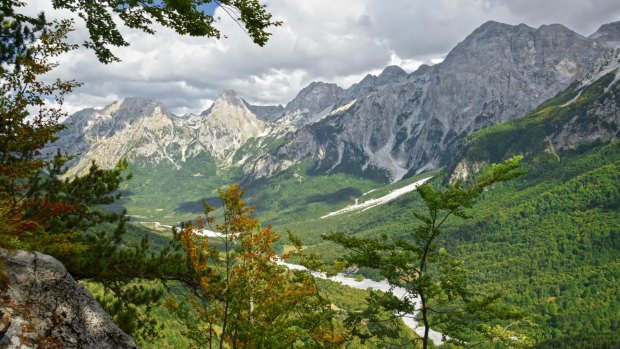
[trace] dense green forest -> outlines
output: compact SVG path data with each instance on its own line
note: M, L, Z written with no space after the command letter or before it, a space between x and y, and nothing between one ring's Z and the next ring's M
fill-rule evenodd
M544 154L523 163L527 174L510 182L498 185L484 194L470 213L473 218L459 223L451 223L443 242L454 256L463 260L472 273L472 284L502 291L506 302L518 305L529 312L535 325L527 331L541 343L549 342L552 347L572 347L581 338L593 338L598 333L597 341L604 347L615 347L620 341L617 335L620 316L620 292L618 280L620 273L620 185L620 143L615 142L606 145L586 147L562 154L560 159ZM382 206L360 213L333 218L343 227L340 231L361 236L406 236L415 224L411 217L411 210L420 210L421 204L417 194L413 193ZM338 258L344 251L333 244L322 243L308 250L319 252L328 258ZM323 232L310 222L291 226L305 233L308 240L313 242ZM378 277L371 269L364 272L367 277ZM433 183L439 187L441 180L440 175Z

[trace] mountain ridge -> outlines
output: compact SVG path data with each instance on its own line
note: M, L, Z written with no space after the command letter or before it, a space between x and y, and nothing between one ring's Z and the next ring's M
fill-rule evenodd
M131 98L110 104L101 110L85 109L66 120L67 130L60 132L61 141L55 146L71 153L81 153L80 158L73 163L68 175L82 174L93 159L105 167L113 166L121 157L153 164L165 162L178 167L188 158L206 152L216 159L220 167L240 165L249 181L275 174L301 161L314 160L313 172L317 174L344 171L387 181L393 181L412 174L446 165L461 139L473 131L519 117L584 76L609 48L598 40L584 37L561 25L555 24L532 28L524 24L511 25L490 21L480 26L449 52L443 62L432 66L423 66L409 74L395 66L386 67L378 76L369 75L346 89L325 82L312 82L284 106L253 106L231 90L222 91L211 107L200 114L174 115L161 103L149 98ZM237 154L250 139L258 139L253 153ZM611 33L618 23L604 24L597 33Z

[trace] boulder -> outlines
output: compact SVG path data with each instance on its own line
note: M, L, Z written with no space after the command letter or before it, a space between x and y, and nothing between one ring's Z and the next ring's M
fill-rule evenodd
M3 271L6 281L0 293L0 348L131 348L137 348L135 341L115 325L111 319L84 286L77 283L60 262L51 256L35 252L18 251L12 252L0 249L0 263L4 264Z

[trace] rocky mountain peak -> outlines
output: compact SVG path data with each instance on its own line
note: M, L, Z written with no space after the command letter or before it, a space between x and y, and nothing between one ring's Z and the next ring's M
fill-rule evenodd
M533 28L524 24L512 25L491 21L479 27L454 48L442 62L431 67L425 66L401 81L405 74L395 67L390 67L378 77L369 75L346 91L344 97L337 102L329 119L296 132L290 143L266 156L251 170L263 176L281 170L281 163L291 164L313 156L317 161L317 171L334 171L342 168L357 175L378 175L391 181L399 179L407 173L411 174L444 165L462 138L473 131L519 117L564 89L590 71L599 57L608 49L561 25L555 24ZM380 84L392 80L396 83Z
M231 90L222 91L208 110L199 115L171 118L172 128L125 128L124 136L107 140L109 127L100 132L87 132L89 139L83 142L93 145L72 153L89 153L95 158L113 159L121 155L136 154L155 162L167 159L174 163L207 152L222 164L230 164L236 151L249 139L268 135L282 138L277 148L265 148L239 161L255 161L257 165L245 164L244 168L254 172L254 177L267 176L309 157L314 158L321 166L315 170L328 172L343 169L360 175L368 173L394 181L404 175L444 165L461 139L476 130L520 117L591 71L595 63L609 48L590 38L586 38L559 24L545 25L535 29L524 24L512 25L490 21L475 30L453 49L442 62L432 66L424 65L409 75L397 66L386 67L378 76L368 75L358 83L345 90L334 84L314 81L304 88L285 106L253 106ZM93 110L83 111L84 115L105 114L117 116L123 110L133 110L132 114L141 115L157 102L132 99L109 106L106 112ZM610 24L599 30L597 38L614 37L617 24ZM157 125L164 125L165 107L154 108L161 116ZM270 125L264 121L278 121Z
M532 29L532 28L522 23L518 25L513 25L492 20L489 20L481 25L470 34L469 37L494 36L496 36L500 33L509 33L515 31L515 30Z
M229 164L234 154L248 139L262 135L266 133L269 125L264 121L258 119L256 115L249 109L247 105L235 91L231 90L223 90L218 96L211 107L203 113L206 116L204 124L196 126L198 142L214 157L222 163Z
M60 148L70 154L83 154L73 162L66 176L72 176L82 174L89 168L92 159L104 168L112 168L121 157L128 157L131 161L138 157L149 158L149 161L157 162L166 157L161 150L162 143L174 137L174 116L163 103L153 98L143 97L129 97L120 101L116 101L100 110L89 108L76 113L64 121L66 128L58 134L59 140L47 148L53 149Z
M171 116L171 114L166 106L157 99L149 97L128 97L120 101L117 101L109 105L102 109L101 114L106 115L113 115L115 119L121 119L128 122L132 122L141 118L151 116L157 112Z
M579 45L589 41L579 34L560 24L543 25L538 28L533 28L524 24L512 25L492 21L488 21L479 27L470 34L449 53L445 61L449 61L455 57L460 55L483 50L477 55L487 57L492 59L500 55L505 55L513 52L522 54L531 51L532 53L537 49L552 49L558 47L563 49L575 45Z
M521 81L523 87L534 88L541 91L522 91L523 97L534 101L526 107L531 108L566 87L571 82L582 77L593 65L604 50L601 46L560 24L544 25L536 29L523 24L511 25L490 21L478 28L451 51L443 62L437 65L436 71L439 75L450 74L450 76L472 74L466 78L492 80L498 82L507 76L509 81L490 92L497 94L504 89L504 95L514 93L517 81ZM463 81L464 75L459 80Z
M218 107L222 107L226 108L226 106L235 107L245 108L247 107L243 100L238 94L237 92L231 89L224 89L226 90L221 90L211 106L206 110L201 113L201 115L209 115L212 111L213 108Z
M319 112L331 105L341 96L343 89L332 83L317 82L313 82L301 90L294 99L287 104L284 112L289 113L297 111L304 111L312 113Z
M618 22L614 22L602 25L596 32L589 36L590 39L594 40L612 48L616 48L620 47L620 21L616 21Z
M255 123L257 120L256 116L247 106L247 105L235 90L222 90L209 109L202 113L210 119L217 119L220 121L209 120L210 123L217 123L224 127L227 126L235 127L235 125L243 123Z
M226 89L228 90L223 90L219 93L217 98L215 99L214 104L219 103L225 103L234 106L241 107L245 105L243 101L236 91L235 91L231 89Z
M395 65L393 65L385 68L382 72L377 78L375 84L378 85L384 85L390 83L402 82L407 79L408 74L400 67Z

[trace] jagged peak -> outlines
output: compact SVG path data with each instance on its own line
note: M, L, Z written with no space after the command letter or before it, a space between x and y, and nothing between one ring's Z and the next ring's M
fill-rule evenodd
M284 106L280 104L278 105L254 105L242 98L242 100L245 105L251 112L255 114L258 119L269 122L273 122L277 120L283 116L284 112Z
M433 68L431 66L427 64L421 64L416 70L409 74L410 77L413 77L425 74L426 73Z
M567 27L561 24L557 23L552 23L554 24L548 24L542 25L536 29L536 32L544 34L548 34L565 33L572 35L581 36L581 35Z
M491 20L486 22L473 31L471 34L466 37L463 43L466 43L471 41L491 38L499 36L510 36L517 35L525 31L527 32L538 33L543 35L550 34L560 33L560 32L573 34L574 35L579 35L579 34L565 26L557 23L540 25L538 28L531 27L523 23L516 25L507 24Z
M324 90L343 90L337 84L333 83L328 83L320 81L313 81L304 88L298 93L298 96L302 95L307 94L313 91Z
M400 66L396 65L390 65L385 68L379 76L384 75L405 75L407 74Z
M598 33L604 34L609 33L616 33L620 35L620 21L615 21L617 22L612 22L601 25L597 31L591 35L590 34L589 38L593 38Z
M139 109L152 108L159 107L167 110L167 107L160 101L152 97L130 96L118 101L115 101L102 109L102 112L111 113L121 110L126 109Z
M488 21L476 29L454 48L450 51L442 63L437 66L444 66L449 65L456 60L460 62L459 57L467 56L472 53L482 57L484 52L486 57L490 57L495 53L499 53L509 48L511 52L519 48L512 47L517 43L525 44L531 38L540 43L549 42L553 45L564 46L565 49L576 44L592 47L595 43L563 25L557 24L542 25L538 28L534 28L524 24L513 25L492 21Z
M157 99L153 97L141 96L130 96L121 100L120 102L128 104L155 104L162 105L163 103Z
M207 110L203 111L200 115L209 115L214 108L220 105L224 105L224 104L241 108L246 109L248 108L244 101L235 90L229 89L222 89L218 94L216 98L212 104Z
M461 52L467 51L474 47L476 51L479 50L480 43L490 42L499 37L509 37L517 33L524 31L534 32L536 29L530 27L524 24L514 25L507 24L494 21L487 21L476 29L461 42L454 47L448 54L443 62L449 62L453 57L458 55ZM437 65L443 65L441 63Z
M478 27L474 32L478 30L483 29L488 30L489 28L496 29L505 29L509 30L514 28L517 26L493 20L488 20ZM521 24L519 25L523 25L525 24Z
M117 101L105 107L101 112L103 115L112 115L116 118L124 119L130 122L145 116L150 116L154 114L157 109L163 114L167 115L172 118L172 116L167 107L160 101L151 97L145 97L135 96L133 97L127 97L120 101Z
M117 119L123 119L129 122L145 116L149 116L153 114L157 108L165 115L172 116L167 107L160 101L152 97L131 96L111 103L100 109L90 108L85 108L74 113L63 122L69 124L103 116L113 116Z

